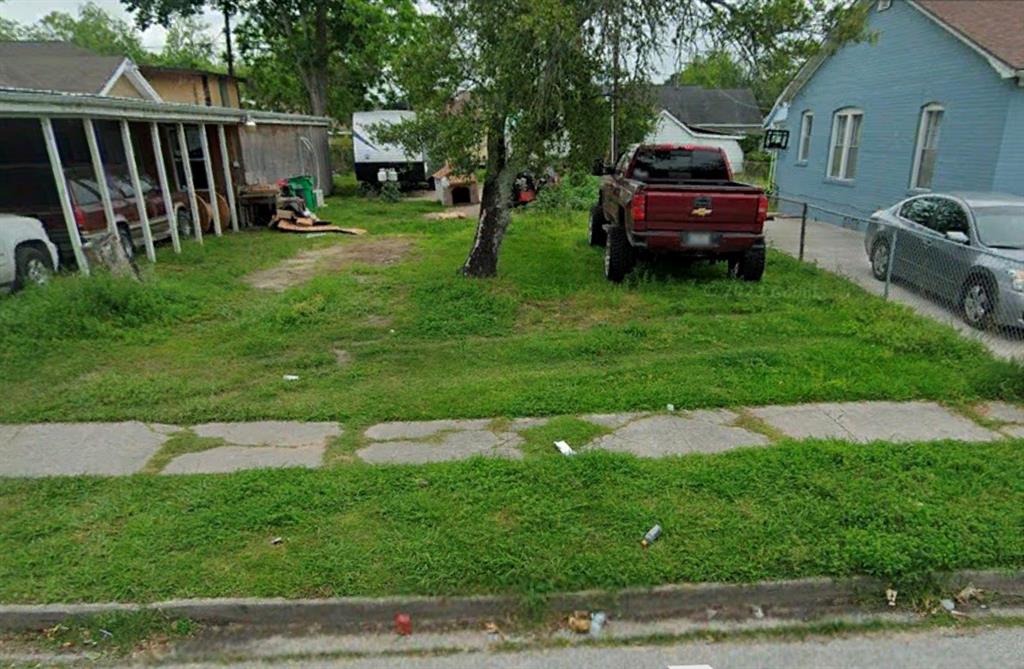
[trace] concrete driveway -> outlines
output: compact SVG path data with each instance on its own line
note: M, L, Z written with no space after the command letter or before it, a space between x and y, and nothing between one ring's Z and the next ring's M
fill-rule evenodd
M816 264L821 268L846 277L873 294L883 295L885 284L874 279L864 247L864 233L831 224L808 220L805 241L805 260ZM960 316L943 306L940 302L901 283L895 283L890 287L889 298L906 305L918 313L953 327L966 337L980 341L997 357L1024 359L1024 342L998 333L980 332L965 324ZM766 233L769 245L794 257L799 256L800 218L777 217L766 224Z

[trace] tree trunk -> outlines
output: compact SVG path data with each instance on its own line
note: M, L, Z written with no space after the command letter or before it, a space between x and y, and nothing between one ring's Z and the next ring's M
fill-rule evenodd
M309 50L309 54L304 63L300 60L300 69L309 97L311 114L317 116L326 116L328 101L328 73L330 54L330 47L328 39L328 20L326 3L318 2L314 4L315 10L313 17L312 40L302 47Z
M487 169L481 197L481 208L474 243L461 271L466 277L483 278L496 276L500 248L510 220L511 188L514 176L508 161L505 133L505 117L496 115L489 124L487 139Z

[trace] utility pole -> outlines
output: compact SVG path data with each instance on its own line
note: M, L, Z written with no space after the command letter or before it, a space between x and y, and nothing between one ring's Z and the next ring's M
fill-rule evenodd
M226 60L228 75L233 78L235 74L234 67L234 60L232 43L231 18L231 13L230 0L226 0L222 6L224 18L224 29L226 40Z
M621 22L619 14L619 3L616 1L612 20L613 24L612 31L612 61L613 59L611 106L611 139L610 146L611 150L610 163L614 164L618 161L619 149L619 131L618 122L619 100L619 82L620 70L619 65L620 55Z

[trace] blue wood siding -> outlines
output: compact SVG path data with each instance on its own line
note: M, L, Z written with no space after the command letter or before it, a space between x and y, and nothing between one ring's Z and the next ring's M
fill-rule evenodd
M865 217L915 192L909 188L921 109L930 102L944 105L932 190L991 190L998 184L1017 185L1007 190L1020 193L1024 187L1024 91L1011 80L1003 80L983 57L903 0L897 0L888 11L871 11L868 28L877 34L877 41L846 45L825 62L791 102L786 125L792 134L788 150L779 153L777 180L781 196L796 198L855 217ZM864 112L857 172L852 183L838 183L826 177L833 113L843 107L857 107ZM808 109L815 114L809 158L805 165L797 163L801 114ZM815 213L815 217L851 225L857 222ZM1008 115L1017 119L1015 131L1005 133Z

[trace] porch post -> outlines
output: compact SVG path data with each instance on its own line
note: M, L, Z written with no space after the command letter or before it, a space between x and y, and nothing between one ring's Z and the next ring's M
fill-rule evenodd
M44 116L40 121L46 147L62 211L69 235L70 243L80 272L88 277L89 273L88 262L83 252L81 239L67 187L55 136L50 118Z
M167 176L158 125L156 122L151 122L150 126L152 147L154 152L158 179L161 190L165 214L172 242L172 246L175 253L181 253L179 233Z
M109 187L103 167L94 125L92 119L84 118L83 123L95 177L100 193L102 203L109 231L114 234L118 233Z
M144 242L147 258L152 262L156 262L155 251L147 209L146 199L142 189L137 164L131 139L129 121L122 119L120 123L122 139L126 160L128 165L131 182L135 195L136 206L143 233Z
M227 200L229 205L232 230L236 232L240 231L231 171L231 167L227 145L224 125L219 124L217 125L221 156L224 172L224 180Z
M222 232L219 211L219 204L216 195L214 176L211 157L205 124L199 123L201 145L204 161L205 172L209 188L211 213L216 236L221 236Z
M195 191L193 175L190 162L185 130L183 124L177 123L178 143L181 156L193 221L193 227L196 239L202 244L203 241L202 227L198 209L197 196Z

